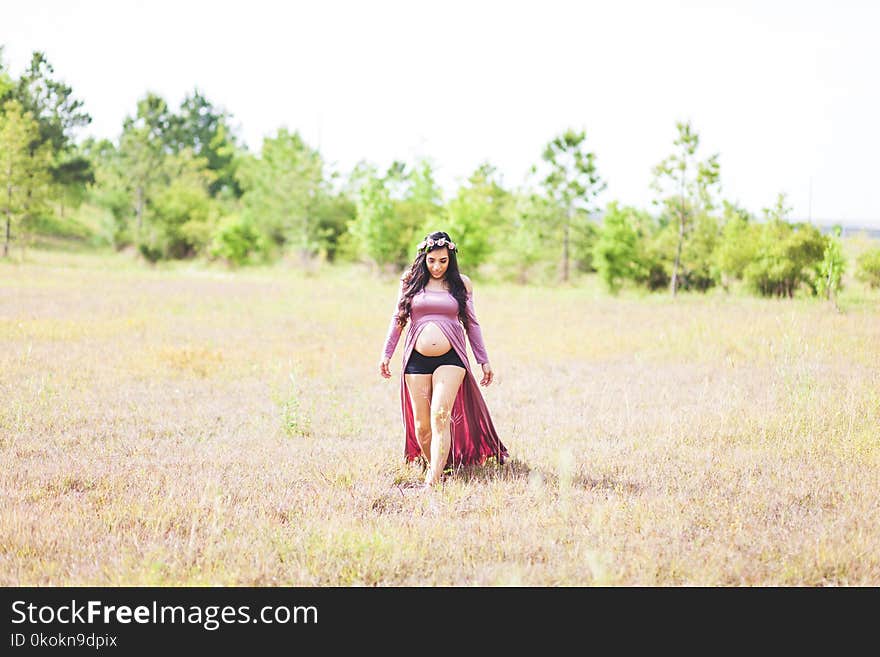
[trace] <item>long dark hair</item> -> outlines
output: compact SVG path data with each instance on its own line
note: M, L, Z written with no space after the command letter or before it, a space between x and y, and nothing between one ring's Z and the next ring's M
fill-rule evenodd
M403 328L410 317L413 297L424 289L430 277L426 262L427 253L447 247L449 258L448 266L446 272L446 280L451 294L458 301L458 316L464 327L468 327L466 306L467 298L467 291L458 268L457 257L457 249L448 249L448 242L452 241L449 235L442 231L435 231L426 236L425 240L433 240L435 244L425 248L416 256L409 269L402 278L402 294L398 304L397 322ZM445 240L443 246L436 243L441 239Z

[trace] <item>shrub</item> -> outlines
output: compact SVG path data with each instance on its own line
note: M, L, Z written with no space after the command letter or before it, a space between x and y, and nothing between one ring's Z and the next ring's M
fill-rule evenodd
M601 279L612 293L617 293L625 280L635 280L639 278L640 264L638 260L639 236L631 215L636 211L631 208L620 208L616 202L612 202L608 207L592 251L592 261Z
M756 259L745 267L743 274L746 282L752 289L763 296L778 296L793 297L796 290L803 286L807 286L812 294L816 294L817 273L823 260L827 241L815 227L807 224L792 225L780 220L772 220L761 227Z
M236 215L231 215L222 219L214 236L210 251L212 257L225 259L236 266L245 265L264 250L264 241L256 228L251 222Z
M875 248L863 252L857 259L857 266L856 277L861 281L866 283L872 288L880 288L880 248Z

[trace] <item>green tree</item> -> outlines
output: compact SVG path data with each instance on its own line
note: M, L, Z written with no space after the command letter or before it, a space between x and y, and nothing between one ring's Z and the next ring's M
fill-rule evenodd
M406 250L406 240L397 217L385 177L379 176L376 171L367 169L359 171L360 180L356 206L356 215L349 225L349 230L359 255L367 257L380 268L399 263Z
M406 198L424 214L427 222L439 220L442 214L443 204L443 193L436 181L433 164L427 159L421 159L405 178L409 183Z
M762 208L765 221L770 224L777 223L788 223L789 218L792 208L786 205L787 194L780 191L777 195L775 203L772 207L768 207Z
M412 245L420 241L425 234L438 230L448 230L444 223L445 213L442 191L436 182L433 164L427 159L420 159L409 171L403 162L397 161L393 163L386 173L385 184L393 201L396 226L395 230L396 238L401 247L400 254L396 260L398 265L403 265L412 258Z
M550 282L558 277L558 244L550 237L554 224L548 217L558 215L558 210L551 201L544 196L527 190L520 189L511 193L510 201L502 209L503 225L501 230L493 234L493 248L488 262L502 278L523 285L533 281Z
M83 101L75 99L71 87L53 78L54 69L43 53L38 51L33 53L29 67L18 81L16 96L26 112L30 112L39 125L38 144L49 142L53 153L64 153L73 140L72 132L75 128L87 125L91 122L91 117L83 110Z
M671 292L674 297L680 285L680 270L685 243L691 233L696 218L706 215L713 207L713 194L719 184L720 172L717 153L700 162L696 156L700 141L699 136L693 129L690 122L677 122L678 135L674 143L676 151L655 167L652 187L660 197L655 203L661 205L663 212L677 234L670 283ZM706 222L701 225L704 240L706 236Z
M857 266L856 275L857 279L865 283L872 289L880 288L880 248L873 248L865 251L860 254L857 259Z
M707 213L700 213L693 220L688 238L683 244L681 255L678 289L704 291L713 286L719 276L715 264L715 255L720 239L720 232L717 219L712 215Z
M321 238L327 259L331 261L335 260L340 250L342 237L346 234L348 224L355 218L357 210L356 202L342 192L331 194L323 194L317 207L317 220L318 232Z
M136 239L140 239L144 229L144 219L147 202L155 187L163 181L163 166L165 158L171 151L167 143L172 123L172 115L164 99L153 93L149 93L138 102L136 115L125 119L119 145L119 164L134 198L134 210L136 222Z
M131 220L135 205L135 199L129 173L124 167L122 155L113 142L107 139L97 140L93 138L88 138L80 145L86 157L93 163L95 175L95 183L89 186L87 196L89 202L102 209L107 213L99 237L117 250L133 243L135 238L132 232Z
M209 244L219 218L219 208L211 199L209 190L215 174L208 169L205 159L194 155L188 148L177 154L167 156L164 163L163 178L166 182L151 197L150 211L148 215L149 233L140 240L142 252L149 258L151 253L167 258L187 258L203 253Z
M58 203L60 216L64 219L67 208L78 208L87 197L89 188L96 182L96 175L95 164L90 158L87 151L83 149L81 144L72 144L60 158L56 155L55 162L51 171L53 182L53 196Z
M720 241L714 255L714 265L721 283L725 290L729 289L730 283L734 280L741 280L746 266L755 259L757 251L757 228L747 210L724 200Z
M178 113L171 116L167 140L173 152L178 153L187 148L191 150L195 156L204 158L207 163L207 168L214 173L214 181L210 187L210 194L215 197L222 192L240 198L242 191L235 174L237 143L229 123L231 116L224 110L215 106L196 88L192 93L188 94L182 102Z
M211 257L226 259L233 266L240 266L248 263L251 259L258 258L265 250L263 243L263 237L253 222L238 215L227 215L221 219L217 228L213 235L210 250Z
M4 62L3 55L4 46L0 45L0 112L7 101L13 98L16 85L9 73Z
M281 128L274 137L264 139L259 157L245 155L240 158L236 175L243 193L241 201L243 215L259 229L272 249L295 248L305 260L319 252L326 242L328 236L318 220L318 213L328 192L323 174L324 162L319 152L307 145L297 132L292 133Z
M595 164L595 154L585 151L586 133L568 129L547 144L542 155L544 166L549 170L543 178L541 182L547 196L558 211L547 216L549 221L562 231L562 279L567 282L569 278L570 246L573 224L589 221L589 214L595 210L593 203L595 198L606 186L599 176ZM537 167L533 167L533 172L537 174Z
M15 94L26 112L30 112L39 125L39 136L31 143L31 149L35 150L48 143L52 158L49 171L52 182L62 200L62 216L65 199L77 199L86 185L95 181L91 162L75 149L73 131L91 123L91 117L84 109L83 101L76 99L70 86L54 78L54 69L43 52L33 52L29 67L19 79Z
M641 241L637 224L638 210L628 206L622 207L615 201L609 204L604 215L593 250L593 260L600 278L614 295L619 291L624 281L629 280L637 281L645 278L644 265L639 259Z
M817 288L817 293L824 296L833 303L838 310L837 297L842 288L842 279L845 271L846 263L840 239L841 227L836 225L832 234L824 236L826 243L822 260L818 267Z
M382 175L375 165L365 161L359 162L351 173L340 197L354 199L355 215L347 222L348 232L340 238L346 256L355 260L366 258L381 270L405 265L413 259L412 247L425 233L437 230L449 230L443 199L443 192L436 182L433 166L429 159L421 159L411 168L403 161L395 160Z
M811 294L816 294L818 271L823 260L827 242L817 228L808 224L790 224L787 220L790 209L785 206L785 194L779 194L774 207L764 209L766 221L761 227L758 237L755 259L746 266L743 273L745 282L761 296L793 297L796 291L803 287L808 288Z
M446 230L453 238L459 251L459 261L474 269L486 262L494 244L499 243L498 239L492 239L505 229L505 213L511 202L510 193L503 188L497 177L497 170L488 163L482 163L470 176L466 185L462 185L446 207Z
M229 181L238 159L234 139L227 135L227 116L196 91L184 100L179 114L175 114L161 96L150 92L138 101L135 115L126 117L117 148L108 142L86 141L83 150L95 159L97 185L91 189L91 198L111 213L113 221L107 227L108 238L117 248L136 241L141 251L151 259L166 257L188 257L206 250L209 241L204 232L215 224L223 208L204 199L204 186L207 180L209 197L223 195L233 202L239 183L236 179L233 186ZM133 213L134 226L129 225ZM220 178L226 181L218 187ZM229 213L238 210L230 206Z
M27 230L28 224L46 201L49 192L51 156L50 146L47 142L34 148L33 144L39 140L39 125L30 112L26 111L17 100L9 100L3 106L0 116L0 178L2 201L2 211L5 218L5 237L3 255L8 257L12 234L13 225Z

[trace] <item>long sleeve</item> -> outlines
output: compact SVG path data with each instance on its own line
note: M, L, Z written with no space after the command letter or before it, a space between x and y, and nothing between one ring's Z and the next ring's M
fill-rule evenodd
M398 307L400 299L403 293L403 283L401 285L391 318L389 325L383 350L383 357L390 359L393 355L402 332L402 327L398 324L397 319Z
M468 323L467 335L477 363L481 365L490 361L484 344L480 326L476 316L473 300L473 292L467 295L466 307Z
M383 357L390 359L393 355L402 332L402 328L397 321L397 313L395 312L392 316L389 326L383 350Z
M403 296L403 281L401 278L400 287L397 292L397 300L394 304L394 312L391 313L391 321L388 325L388 332L385 337L385 345L382 350L382 357L390 359L394 354L394 350L397 349L397 344L400 340L400 335L403 331L403 327L397 323L397 308L400 304L400 300Z

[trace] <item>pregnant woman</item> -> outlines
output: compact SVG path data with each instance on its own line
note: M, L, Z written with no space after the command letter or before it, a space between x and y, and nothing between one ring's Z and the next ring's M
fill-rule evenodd
M389 364L405 325L409 320L410 328L405 339L400 394L406 439L405 458L410 461L422 458L428 464L424 483L428 488L439 483L445 468L475 463L482 464L492 455L502 464L508 457L507 450L498 437L483 397L467 365L465 330L475 357L483 372L481 385L487 386L493 381L493 374L474 309L472 282L458 271L456 246L446 232L432 232L418 247L418 255L402 279L397 303L388 332L380 365L380 374L387 379L391 377Z

